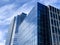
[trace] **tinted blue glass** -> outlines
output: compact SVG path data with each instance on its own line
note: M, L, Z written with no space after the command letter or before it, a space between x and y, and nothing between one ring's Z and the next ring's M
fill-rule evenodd
M18 36L19 40L18 38L19 42L18 44L21 45L37 45L37 16L35 12L36 9L35 9L30 12L30 13L24 20L19 27L19 38Z
M55 35L53 35L53 42L56 43Z
M15 16L15 25L13 26L17 26L15 28L15 33L13 41L13 45L18 45L17 38L18 40L17 34L18 36L18 28L19 26L23 21L26 16L26 14L22 13L22 14L17 16L16 18Z
M15 33L18 33L18 28L19 26L22 22L26 16L26 14L22 13L22 14L17 16L16 19L16 29Z

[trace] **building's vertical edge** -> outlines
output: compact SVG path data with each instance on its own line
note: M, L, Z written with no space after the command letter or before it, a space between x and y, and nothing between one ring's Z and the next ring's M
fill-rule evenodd
M38 25L37 27L37 45L38 45ZM38 14L38 3L36 3L37 12L37 16ZM38 16L37 17L37 26L38 24Z
M15 34L16 25L17 17L15 17L15 19L12 29L11 40L11 41L10 45L13 45L14 41L13 43Z
M45 43L49 42L48 43L47 45L52 45L51 33L50 22L50 17L49 13L49 9L48 6L46 10L47 10L46 21L48 22L46 23L47 27L46 26L47 30L46 29L47 36L47 42Z
M14 34L15 30L14 31L15 27L16 17L14 17L12 29L11 34L9 45L12 45L13 43Z
M39 13L38 8L38 1L37 3L37 7L36 5L37 9L37 45L38 45L38 39L39 41L38 36L38 14L39 16L38 11Z
M34 23L36 23L36 27L37 27L36 31L37 35L36 42L37 44L34 45L38 45L38 2L37 2L33 9L36 11L34 12L36 16L36 20L35 18L36 22Z
M48 11L49 9L48 13L49 12L48 16L49 18L49 26L50 26L49 30L50 32L49 31L50 35L50 45L54 45L51 43L53 43L52 38L52 32L51 25L50 14L50 9L48 5Z
M7 37L6 41L6 45L10 45L11 43L12 36L13 30L12 30L14 25L15 19L16 18L14 18L11 23L9 28Z

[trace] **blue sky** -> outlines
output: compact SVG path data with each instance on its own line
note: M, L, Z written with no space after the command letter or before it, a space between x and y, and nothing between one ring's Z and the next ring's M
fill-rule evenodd
M37 1L38 1L43 4L46 5L51 5L55 7L60 9L60 0L0 0L0 45L5 45L6 40L7 32L9 28L9 25L13 17L22 13L23 12L27 13L28 14Z

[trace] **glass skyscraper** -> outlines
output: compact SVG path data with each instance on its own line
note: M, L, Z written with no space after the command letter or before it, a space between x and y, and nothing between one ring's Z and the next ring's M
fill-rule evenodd
M18 27L23 21L26 16L25 12L24 14L23 12L22 14L15 17L14 18L11 23L10 26L9 30L8 31L8 35L6 41L6 45L11 45L15 44L16 45L17 44L16 39L17 37Z
M60 45L60 10L54 7L50 6L49 7L49 14L50 24L51 36L52 41L52 45Z
M60 10L56 8L49 5L50 6L47 6L43 5L38 2L32 9L28 15L24 13L23 13L20 15L19 15L13 19L15 20L11 21L13 22L10 27L10 31L9 29L8 33L9 31L8 36L6 43L6 45L60 45L60 30L59 26L60 22Z

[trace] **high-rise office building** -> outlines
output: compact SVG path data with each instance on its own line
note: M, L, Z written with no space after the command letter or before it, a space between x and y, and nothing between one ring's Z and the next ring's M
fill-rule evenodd
M59 28L60 20L60 10L54 7L50 6L46 6L39 3L37 3L32 9L28 15L26 16L27 15L23 13L23 15L17 17L16 19L14 18L13 24L10 24L14 26L11 26L10 31L9 35L10 34L8 37L6 44L9 45L60 45L60 26ZM12 31L11 32L11 30L12 30Z
M49 15L50 27L51 35L52 45L60 45L60 25L59 27L60 23L60 10L54 7L50 6L49 7Z
M13 40L15 40L15 38L17 38L18 27L23 21L26 16L25 12L24 14L23 12L22 14L15 17L14 18L12 21L12 24L11 22L10 27L8 31L8 37L7 35L6 45L12 45L16 43L17 43L17 42ZM12 42L14 41L14 43Z

